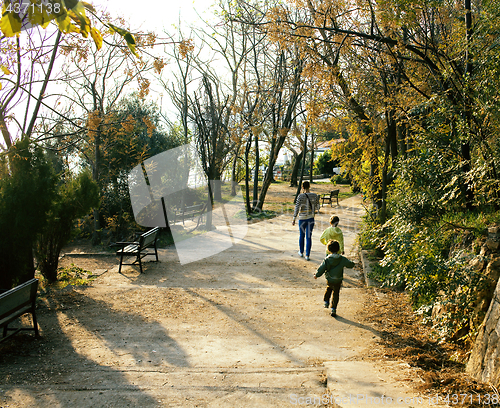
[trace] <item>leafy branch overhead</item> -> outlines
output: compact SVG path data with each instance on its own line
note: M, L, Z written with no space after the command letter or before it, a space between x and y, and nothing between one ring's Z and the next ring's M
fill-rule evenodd
M108 22L103 21L96 16L94 7L90 4L82 1L72 0L24 0L5 0L2 9L2 17L0 21L0 29L4 37L12 37L18 35L23 31L36 26L47 27L51 21L55 22L61 32L66 34L73 33L80 33L84 38L88 38L89 34L93 40L98 50L102 47L103 40L100 31L94 27L87 13L91 14L98 20L113 32L117 33L125 40L130 51L137 57L136 44L134 36L127 30L116 26Z

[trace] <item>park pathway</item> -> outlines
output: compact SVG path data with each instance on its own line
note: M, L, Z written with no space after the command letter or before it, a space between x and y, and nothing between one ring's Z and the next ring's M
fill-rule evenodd
M298 230L291 225L291 215L286 215L251 225L245 238L231 248L209 258L182 266L171 248L161 250L160 263L148 263L142 276L130 266L120 275L115 267L105 273L90 287L69 288L56 299L48 298L46 308L38 315L44 339L31 353L11 359L1 366L0 407L279 407L335 405L346 407L384 406L427 407L428 403L404 384L411 372L409 367L399 362L373 361L370 351L375 345L380 333L361 320L360 313L367 306L367 292L358 256L356 236L364 210L359 197L352 197L331 208L323 207L316 219L313 249L309 263L297 255ZM331 213L338 214L345 237L346 256L356 261L356 268L347 271L338 311L338 318L332 318L323 306L324 278L313 280L313 274L324 256L324 247L318 241ZM56 339L58 346L50 348L44 344L54 344Z

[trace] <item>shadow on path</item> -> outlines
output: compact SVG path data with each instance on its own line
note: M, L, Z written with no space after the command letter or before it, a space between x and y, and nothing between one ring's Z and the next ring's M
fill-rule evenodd
M39 299L38 320L41 327L41 337L37 339L29 335L19 335L0 345L0 406L48 407L52 406L73 408L80 406L113 407L136 406L152 407L157 405L157 401L129 380L123 366L140 369L165 363L179 367L189 367L188 359L180 346L170 337L164 327L155 322L147 321L138 314L115 310L106 302L93 299L80 292L66 290L52 293ZM140 337L141 343L132 341ZM137 336L138 327L142 335Z
M362 324L358 322L353 321L339 315L337 315L335 319L339 322L342 323L364 330L372 332L375 335L380 338L382 333L379 331L367 325Z
M300 366L305 366L305 362L296 358L294 355L286 351L281 344L276 343L272 339L265 335L255 327L251 324L245 321L245 317L231 309L230 307L217 303L206 297L189 289L185 289L187 293L194 297L197 297L210 304L238 324L242 326L246 329L269 345L275 350L280 349L281 353L285 355L287 359Z

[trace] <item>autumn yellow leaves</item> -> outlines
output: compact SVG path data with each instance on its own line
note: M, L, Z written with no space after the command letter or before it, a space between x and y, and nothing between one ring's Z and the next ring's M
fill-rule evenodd
M2 11L2 17L0 21L0 29L4 37L12 37L18 35L24 30L37 26L45 28L53 21L62 33L80 33L85 39L90 35L98 50L102 47L103 42L103 38L100 31L93 25L89 15L93 16L93 21L98 20L110 31L118 34L125 40L128 47L133 54L137 56L135 37L130 32L111 23L102 20L96 15L94 7L90 4L86 2L74 0L4 0Z

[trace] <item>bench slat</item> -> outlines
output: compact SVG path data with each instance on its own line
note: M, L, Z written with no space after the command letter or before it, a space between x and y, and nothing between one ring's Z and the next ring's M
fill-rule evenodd
M206 203L195 204L197 205L188 206L184 206L182 209L175 212L175 221L177 221L177 219L181 219L184 225L184 223L185 219L192 219L196 217L201 217L205 211L206 205Z
M31 297L31 287L24 287L17 291L13 292L10 291L5 293L0 299L0 320L6 315L24 307L26 304L30 304L32 300Z
M138 243L137 245L129 245L117 251L117 253L127 255L133 255L137 253L139 247Z
M0 318L0 327L2 327L19 317L26 313L30 312L32 308L31 302L29 305L26 305L20 308L18 307L14 310L13 310L9 313L6 314Z

